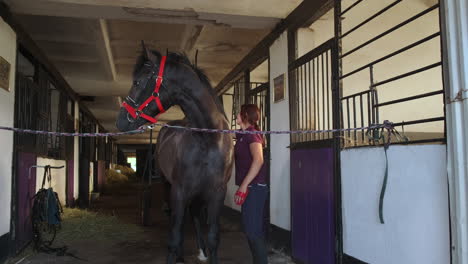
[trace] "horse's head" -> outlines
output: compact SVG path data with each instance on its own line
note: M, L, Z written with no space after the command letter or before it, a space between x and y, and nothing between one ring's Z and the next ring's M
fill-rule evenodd
M133 84L129 93L122 104L116 124L117 128L121 131L129 131L137 129L148 122L156 122L155 117L160 114L173 105L170 98L174 98L169 89L167 89L167 81L165 80L167 69L165 63L166 57L158 54L147 49L142 41L143 50L143 54L138 61L133 74Z

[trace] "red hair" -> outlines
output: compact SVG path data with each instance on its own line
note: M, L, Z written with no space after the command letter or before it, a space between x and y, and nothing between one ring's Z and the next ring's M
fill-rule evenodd
M254 104L245 104L241 106L241 107L240 115L242 122L251 124L256 130L260 131L260 127L258 126L258 122L260 119L260 109ZM262 134L263 141L263 145L265 144L265 140Z

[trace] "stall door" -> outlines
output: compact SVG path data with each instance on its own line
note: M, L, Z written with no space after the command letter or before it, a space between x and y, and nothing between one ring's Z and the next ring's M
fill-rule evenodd
M36 192L36 168L31 169L31 174L29 169L36 164L36 154L32 153L18 152L17 180L17 219L18 219L16 228L17 232L16 239L16 250L17 252L23 249L32 239L32 232L31 213L33 198Z
M330 146L326 148L308 149L297 149L291 151L291 172L292 238L292 253L294 258L308 264L331 264L335 263L334 247L335 243L334 208L333 167L333 150Z

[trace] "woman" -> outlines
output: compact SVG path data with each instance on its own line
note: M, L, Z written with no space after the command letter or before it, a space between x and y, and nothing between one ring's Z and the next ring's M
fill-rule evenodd
M252 254L254 264L262 264L267 263L267 252L264 239L263 214L268 191L266 183L266 169L264 164L263 155L264 137L259 134L236 134L235 156L236 176L236 184L239 188L235 196L235 203L242 206L242 221ZM258 123L260 116L260 112L257 106L252 104L246 104L241 107L241 111L237 116L237 124L245 131L259 131Z

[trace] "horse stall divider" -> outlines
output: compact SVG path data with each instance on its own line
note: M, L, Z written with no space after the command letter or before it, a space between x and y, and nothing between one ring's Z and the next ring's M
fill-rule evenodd
M341 108L336 126L346 129L367 126L389 120L393 122L396 129L409 137L409 141L399 141L392 138L391 144L425 144L429 146L407 146L415 154L419 147L441 147L429 145L437 145L445 143L445 113L444 100L445 90L438 78L442 79L442 59L439 53L441 49L438 45L441 38L439 15L440 11L438 0L430 1L349 1L335 0L335 46L337 58L333 60L335 64L335 83L338 101L334 111ZM412 236L402 231L406 228L423 233L424 229L419 230L417 223L427 218L421 216L440 208L423 210L424 203L408 199L409 206L419 206L417 214L413 215L397 210L398 223L390 221L385 222L386 228L372 218L378 215L377 208L364 208L373 212L355 212L355 208L363 207L363 200L379 199L378 192L364 196L364 189L368 189L365 171L373 171L378 165L364 161L356 163L366 151L384 151L383 142L369 139L365 131L339 132L340 144L335 148L343 151L337 155L344 159L338 167L343 166L343 185L339 184L343 194L342 220L344 224L336 228L342 232L340 246L346 263L353 263L352 258L361 264L361 260L371 263L397 263L412 262L417 258L421 263L430 259L439 263L448 263L432 257L445 254L438 243L449 236L441 225L439 230L435 229L429 242L424 243L427 248L438 248L438 253L420 248L419 236ZM396 197L404 197L411 194L417 195L418 191L437 198L444 204L444 187L437 182L438 189L424 189L438 179L446 179L444 173L425 177L423 186L415 177L405 178L405 188L412 191L398 189L390 173L403 166L408 171L403 161L402 164L388 163L390 188L385 196L385 203L397 203ZM348 199L356 193L360 193L360 200ZM433 219L429 219L427 225L439 222ZM362 148L359 150L344 150L349 148ZM433 150L426 155L436 155ZM404 149L397 155L405 155ZM353 166L349 167L350 160L353 160ZM422 196L420 201L429 201ZM418 189L412 189L412 182ZM432 163L436 167L443 164ZM363 228L369 232L362 233ZM380 181L378 189L383 185ZM365 169L357 168L364 165ZM369 146L381 146L375 148Z
M335 180L337 171L335 167L336 151L332 133L317 135L291 135L291 223L292 257L304 263L316 263L331 264L335 263L335 246L336 242L335 229ZM289 80L291 107L291 130L325 130L335 128L335 116L333 112L333 102L336 98L332 88L335 85L332 78L333 68L332 58L337 58L332 54L335 50L332 45L336 42L333 38L289 64Z

